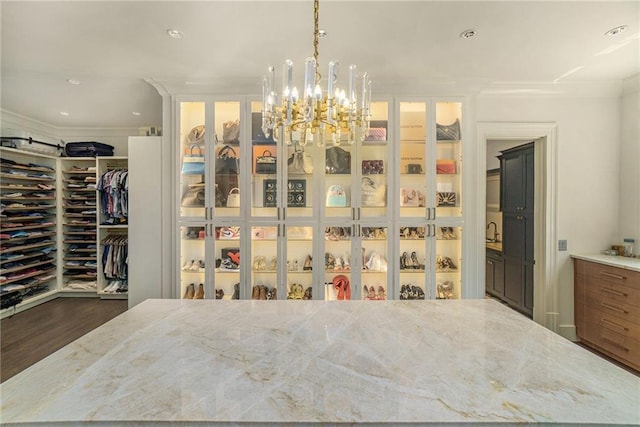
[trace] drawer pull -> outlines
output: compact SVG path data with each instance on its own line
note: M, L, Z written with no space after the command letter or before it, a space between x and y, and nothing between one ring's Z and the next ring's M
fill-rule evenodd
M629 352L629 348L625 347L625 346L614 341L606 337L601 337L603 341L606 341L611 344L621 349L626 352Z
M627 297L628 295L628 294L623 292L608 288L601 288L601 291L619 296Z
M605 276L621 280L626 280L626 277L624 276L619 275L607 272L601 271L600 274Z
M601 306L617 312L625 314L625 315L630 313L626 310L619 308L607 303L601 302Z
M601 321L617 328L623 331L628 332L629 330L628 328L618 324L605 318L602 318Z

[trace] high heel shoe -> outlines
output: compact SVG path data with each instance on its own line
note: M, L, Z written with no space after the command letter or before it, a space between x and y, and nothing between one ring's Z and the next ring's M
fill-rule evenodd
M386 292L383 286L379 285L381 286L378 286L378 291L376 295L377 299L382 300L386 300Z
M420 264L417 257L417 254L414 250L411 254L411 259L413 266L414 269L420 269Z
M200 285L199 283L198 289L195 294L193 298L194 299L203 299L204 297L204 290L202 282Z
M407 268L406 263L406 257L407 253L405 251L400 257L400 270L404 270Z
M222 289L217 289L216 292L216 299L222 299L224 296L224 290Z
M271 259L269 267L269 271L276 271L277 269L277 257L273 256Z
M305 291L302 299L305 300L311 300L312 298L312 287L310 286L308 287L307 287Z
M342 267L344 271L350 271L350 263L349 258L346 254L342 259Z
M234 292L232 296L232 300L238 300L239 298L239 283L235 283L237 284L234 284Z
M195 285L192 283L188 285L183 296L183 299L193 299L195 292Z
M194 260L190 260L185 263L182 268L182 271L189 271L193 265L194 264Z
M311 271L312 269L312 257L309 255L307 255L305 259L303 267L303 271Z

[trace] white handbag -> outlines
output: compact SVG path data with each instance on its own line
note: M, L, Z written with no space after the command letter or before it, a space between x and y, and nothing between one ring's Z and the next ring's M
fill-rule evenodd
M414 207L425 206L425 202L424 195L418 190L411 188L400 188L400 206L412 206Z
M227 199L227 207L240 207L240 197L239 188L235 187L230 190Z
M379 207L386 206L386 186L383 184L376 183L372 178L368 177L363 177L361 189L362 193L362 206L371 207Z

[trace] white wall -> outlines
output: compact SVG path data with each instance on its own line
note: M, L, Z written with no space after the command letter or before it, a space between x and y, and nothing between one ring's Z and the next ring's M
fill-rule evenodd
M624 84L623 95L621 99L621 136L620 159L620 207L619 218L620 226L618 238L620 242L625 237L636 238L635 253L640 253L640 196L640 149L640 74L626 80Z
M87 141L93 141L100 142L114 146L114 156L127 156L128 146L128 136L138 136L140 129L136 127L108 128L65 128L55 127L6 110L2 110L0 118L0 128L4 129L18 130L27 137L46 142L55 143L60 143L61 139L66 142Z
M573 325L573 271L570 253L597 253L615 240L618 233L618 181L620 104L618 98L552 98L532 97L528 98L479 96L477 100L477 120L491 122L554 122L558 123L557 154L557 239L568 239L568 252L557 252L557 261L559 325Z

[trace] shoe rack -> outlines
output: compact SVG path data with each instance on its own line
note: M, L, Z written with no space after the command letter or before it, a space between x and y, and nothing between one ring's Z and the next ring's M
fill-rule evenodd
M97 235L96 220L97 216L96 185L97 180L96 162L94 158L65 158L60 159L62 178L63 258L63 276L62 291L72 293L97 293Z
M1 224L0 237L0 294L3 300L23 301L16 306L2 309L3 318L19 309L25 309L49 298L57 292L56 255L57 246L56 231L57 211L56 200L56 158L7 148L0 148L0 181Z

